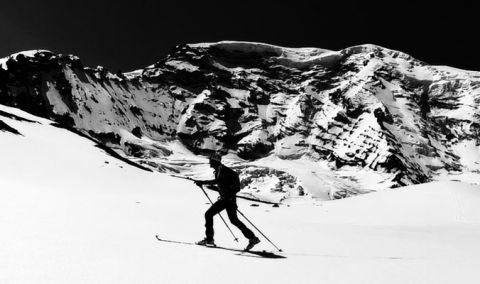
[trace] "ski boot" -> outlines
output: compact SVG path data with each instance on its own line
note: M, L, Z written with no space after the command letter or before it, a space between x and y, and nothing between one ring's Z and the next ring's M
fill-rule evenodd
M214 239L212 238L205 238L202 240L195 243L198 245L206 246L210 247L214 247L216 246L214 242Z
M260 239L259 241L258 237L254 237L250 239L249 238L249 242L247 246L244 250L244 251L248 251L253 248L256 244L260 243Z

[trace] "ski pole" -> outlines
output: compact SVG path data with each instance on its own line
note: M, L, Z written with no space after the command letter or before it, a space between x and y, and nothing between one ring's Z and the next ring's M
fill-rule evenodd
M272 202L267 201L253 198L245 196L235 196L238 198L243 199L260 203L262 203L274 205L278 205L278 203ZM172 177L189 180L192 181L196 181L196 180L189 177L186 177L174 175L169 175ZM212 189L210 190L217 191L219 190Z
M220 213L218 214L223 222L230 232L234 238L235 241L238 242L238 239L228 225L221 214ZM171 175L173 177L184 179L196 182L197 180L194 179L189 177L185 177L181 176ZM206 192L203 188L202 186L198 185L205 195L211 204L213 205L213 203L212 201Z
M235 241L238 242L238 239L228 225L221 214L220 213L218 214L223 222L230 232L234 238ZM211 205L212 204L213 206L213 202L212 201L206 192L203 188L202 186L199 186L200 188L203 192L209 201Z
M258 229L247 217L237 208L237 212L241 214L241 216L243 216L257 231L266 239L280 252L282 252L282 249L278 248L266 235L265 237L265 234Z

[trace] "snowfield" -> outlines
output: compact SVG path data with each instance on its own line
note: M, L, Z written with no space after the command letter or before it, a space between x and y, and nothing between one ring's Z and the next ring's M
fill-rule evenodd
M335 201L323 201L307 198L293 200L277 208L264 204L253 206L251 201L239 200L239 208L283 250L284 259L267 259L229 251L156 241L155 234L170 240L192 242L203 238L203 213L209 207L203 194L192 182L138 169L108 155L91 141L67 130L55 127L48 121L10 107L0 106L0 120L23 135L0 130L0 283L478 283L480 258L480 187L460 182L444 181L367 194ZM216 244L242 249L247 242L235 243L220 221L216 219ZM263 237L257 249L276 251ZM32 122L6 117L5 113L28 119ZM216 198L214 191L209 193L212 198Z

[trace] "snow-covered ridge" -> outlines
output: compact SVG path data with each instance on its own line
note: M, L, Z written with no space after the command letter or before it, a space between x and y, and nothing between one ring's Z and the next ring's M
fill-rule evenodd
M256 42L234 41L219 41L221 42L189 44L187 45L193 48L210 48L214 47L226 50L233 51L238 51L252 53L272 53L277 55L275 56L280 56L286 53L297 54L305 57L310 56L317 56L322 53L333 52L330 50L318 48L292 48L284 47L263 43Z
M316 64L323 65L332 65L341 55L337 52L325 49L315 48L291 48L255 42L231 41L223 41L215 43L209 43L189 44L187 45L193 48L208 48L206 49L214 48L230 52L252 53L262 55L262 56L274 58L278 62L290 66L298 68L301 67L311 66Z
M38 49L40 50L29 50L16 53L15 53L3 58L0 58L0 67L6 70L7 69L6 62L10 59L16 60L16 58L20 55L21 55L28 58L32 58L36 56L37 54L46 53L53 54L53 52L46 50Z
M15 59L17 56L22 55L30 58L34 57L38 54L41 53L46 53L53 54L53 52L49 50L40 49L37 49L33 50L29 50L23 51L9 55L9 56L2 59L6 59L11 58Z

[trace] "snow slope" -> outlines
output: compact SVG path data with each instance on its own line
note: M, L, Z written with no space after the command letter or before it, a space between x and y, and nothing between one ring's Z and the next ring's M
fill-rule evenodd
M263 204L253 208L248 201L239 201L239 208L281 248L286 259L265 259L237 255L233 252L155 241L155 233L172 240L195 241L203 236L203 212L208 208L205 197L191 182L132 167L108 155L90 140L51 125L50 121L33 116L13 108L0 106L0 120L22 134L0 130L0 246L0 283L282 283L477 283L479 278L480 248L477 243L480 236L480 187L454 182L439 182L368 194L340 200L320 202L304 199L276 208ZM216 225L216 243L227 246L242 247L246 242L235 243L218 219ZM259 249L273 249L266 240L262 239Z

